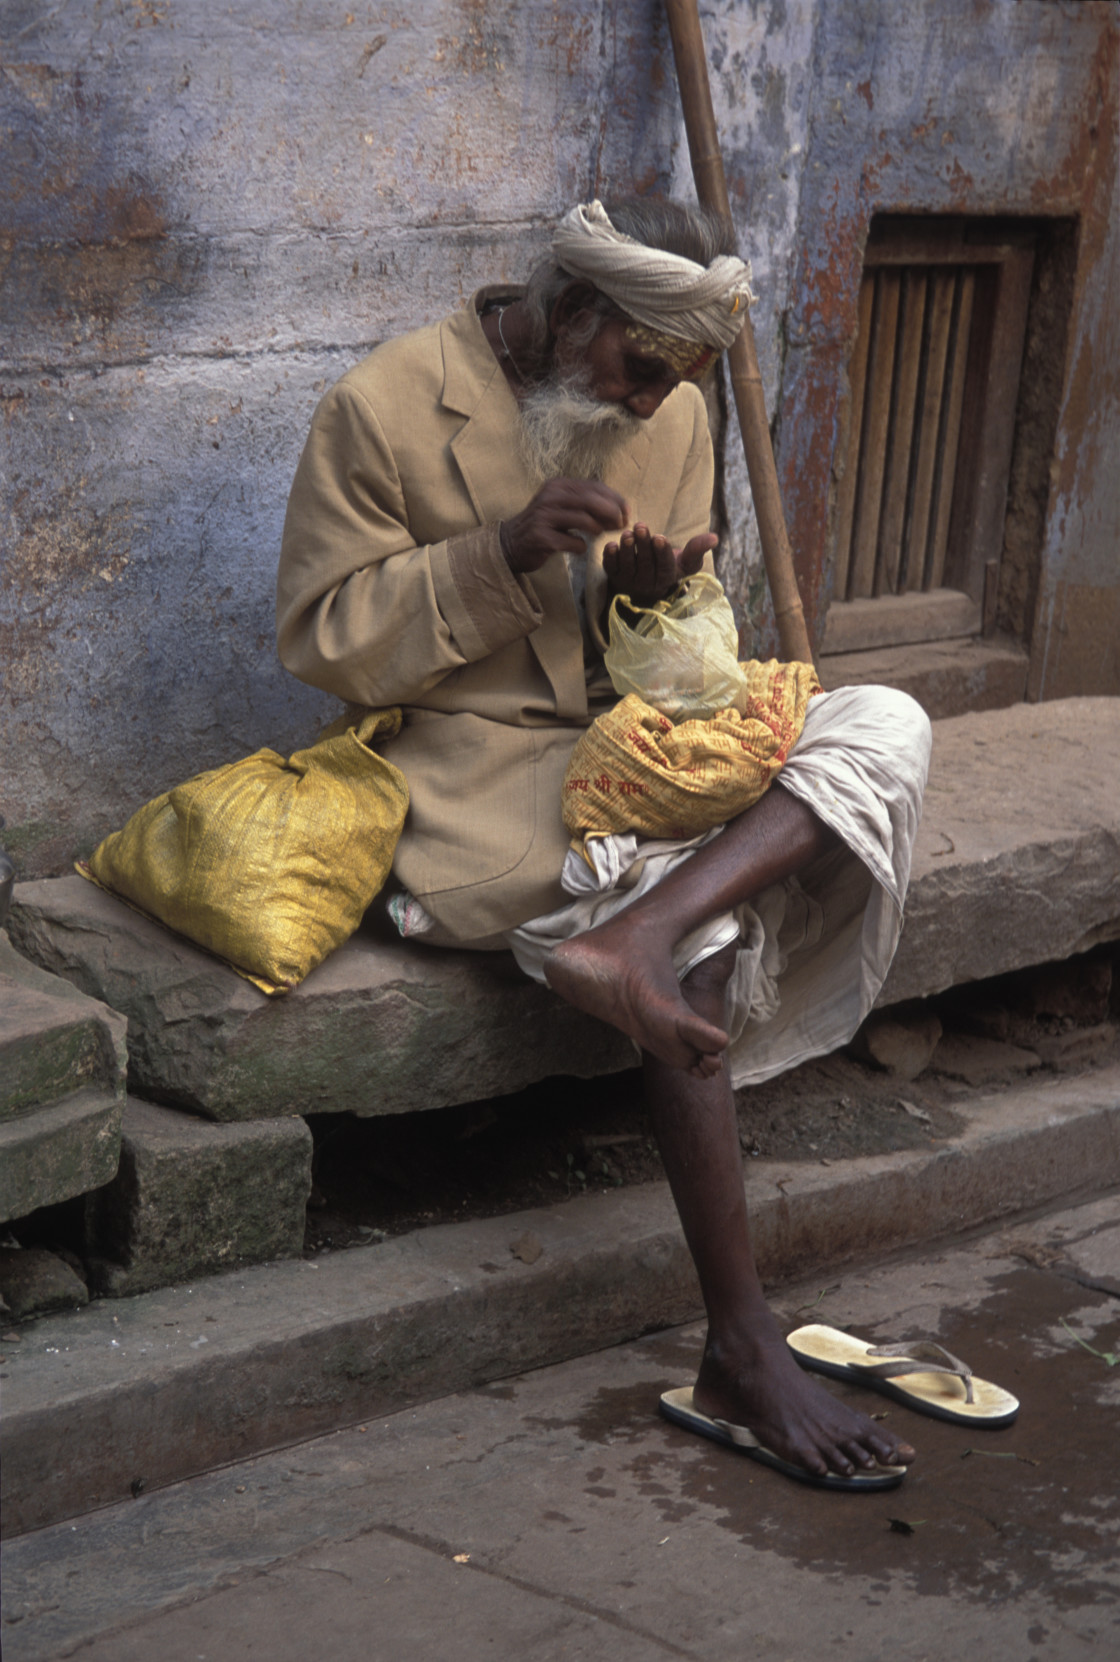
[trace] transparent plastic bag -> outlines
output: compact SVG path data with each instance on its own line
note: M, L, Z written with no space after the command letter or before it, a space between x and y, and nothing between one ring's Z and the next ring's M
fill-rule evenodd
M746 684L738 659L738 632L732 609L717 578L702 571L684 580L670 597L646 609L632 605L626 597L615 596L609 612L609 644L603 662L619 696L635 695L673 721L710 717L718 710L741 706Z

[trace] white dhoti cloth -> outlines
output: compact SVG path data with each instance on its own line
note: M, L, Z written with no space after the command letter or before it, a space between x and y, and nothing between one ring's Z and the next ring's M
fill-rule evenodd
M883 687L852 687L817 696L809 704L805 726L779 777L785 789L805 803L840 838L840 846L748 903L710 920L679 943L674 956L679 976L735 940L741 942L728 990L729 1068L735 1087L762 1081L848 1042L873 1006L897 946L931 748L931 724L919 705L906 694ZM622 834L591 841L593 868L574 850L567 856L561 882L573 901L505 936L523 971L543 983L543 959L555 944L604 922L655 886L670 871L723 828L687 842L656 842Z

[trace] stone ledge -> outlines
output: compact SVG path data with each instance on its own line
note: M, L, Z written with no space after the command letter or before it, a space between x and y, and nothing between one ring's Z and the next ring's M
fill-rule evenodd
M126 1023L117 1011L86 995L68 981L44 971L14 949L4 931L0 930L0 1121L12 1119L93 1084L123 1102L126 1067Z
M949 987L1069 956L1120 934L1120 699L1080 698L967 715L934 723L934 752L899 950L879 1000L880 1005L931 995Z
M221 1121L346 1111L365 1115L408 1112L504 1094L555 1073L594 1077L634 1065L634 1050L619 1034L570 1008L521 974L508 953L474 954L426 949L359 932L291 994L271 1000L227 967L76 876L18 886L13 928L22 950L87 991L94 988L128 1016L131 1088Z
M970 712L987 712L1017 705L1025 697L1030 659L1018 644L999 638L989 640L976 636L968 639L928 641L902 646L881 646L858 651L843 651L820 659L822 685L831 690L841 686L879 684L891 686L913 695L933 721L958 717Z
M255 1268L41 1320L25 1328L21 1345L5 1347L5 1415L0 1427L6 1532L14 1535L127 1497L135 1480L150 1488L409 1405L594 1350L700 1315L699 1291L666 1183L585 1196L549 1209L430 1229L322 1259ZM1021 1086L962 1105L966 1130L929 1150L863 1158L828 1167L763 1159L747 1167L746 1187L760 1272L770 1284L948 1235L1120 1181L1120 1066L1072 1079ZM511 1245L530 1231L544 1249L531 1265L512 1254Z
M117 1171L121 1144L122 1099L91 1087L0 1125L0 1221L15 1220L41 1208L85 1193L110 1181Z
M510 1092L552 1074L592 1077L633 1065L633 1050L618 1034L566 1007L546 989L525 981L508 955L437 952L360 932L288 997L271 1001L227 968L77 877L17 886L10 928L22 952L128 1015L132 1088L223 1121L340 1111L369 1115L433 1108ZM902 940L879 1004L931 995L953 985L1065 956L1120 934L1120 700L1093 698L1015 707L936 722L934 756Z
M233 1268L299 1255L303 1248L306 1205L311 1186L312 1137L306 1123L297 1116L239 1124L217 1124L129 1098L122 1118L120 1168L86 1203L93 1292L118 1297Z
M30 962L13 948L5 933L0 930L0 1222L23 1217L41 1207L70 1199L110 1180L117 1167L126 1076L125 1019L121 1014Z

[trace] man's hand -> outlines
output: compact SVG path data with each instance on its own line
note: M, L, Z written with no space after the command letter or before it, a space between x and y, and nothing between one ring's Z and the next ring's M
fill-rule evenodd
M609 530L619 531L628 524L629 513L624 497L600 482L579 479L559 478L545 483L521 513L500 523L501 543L507 562L514 573L537 571L552 555L565 552L584 553L587 539Z
M608 543L604 549L604 568L612 594L626 594L636 606L649 606L663 598L684 578L695 574L700 568L706 554L718 545L718 537L712 533L699 534L691 539L683 549L675 549L664 536L651 534L647 526L638 523L617 542Z

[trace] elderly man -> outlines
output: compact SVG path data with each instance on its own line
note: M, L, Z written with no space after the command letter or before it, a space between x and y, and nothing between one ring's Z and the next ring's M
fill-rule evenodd
M713 458L699 376L735 337L753 295L726 226L694 209L644 200L572 210L525 289L485 288L449 319L379 347L328 393L317 411L291 494L278 583L281 660L301 679L360 706L402 705L405 726L384 752L408 777L412 804L396 857L390 910L402 934L431 944L514 951L564 999L623 1030L640 1048L650 1115L705 1299L710 1328L696 1383L666 1410L715 1439L747 1445L794 1476L842 1488L896 1483L913 1449L811 1382L794 1361L763 1298L751 1251L732 1089L844 1042L870 1007L893 953L928 754L928 722L901 694L818 696L780 779L756 805L697 846L628 845L591 900L579 898L561 812L561 783L575 741L616 696L603 670L603 617L612 593L650 604L710 561Z

